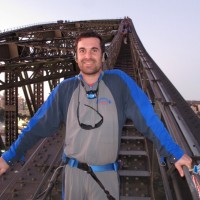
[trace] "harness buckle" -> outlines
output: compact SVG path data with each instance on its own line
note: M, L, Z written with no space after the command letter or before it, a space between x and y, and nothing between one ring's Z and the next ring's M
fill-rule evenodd
M77 166L77 168L78 168L86 172L90 172L91 170L91 168L85 163L81 163L79 162Z

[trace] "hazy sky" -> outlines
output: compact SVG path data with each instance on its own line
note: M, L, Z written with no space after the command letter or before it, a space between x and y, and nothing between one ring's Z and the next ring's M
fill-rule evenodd
M200 0L122 0L99 0L101 1L93 0L59 0L55 1L43 0L36 0L32 1L26 0L0 0L1 5L0 10L0 30L3 31L8 28L13 28L31 24L61 20L68 20L73 21L82 20L105 19L115 19L124 18L124 16L129 16L132 20L138 35L141 41L149 54L154 60L186 100L200 100L200 14Z

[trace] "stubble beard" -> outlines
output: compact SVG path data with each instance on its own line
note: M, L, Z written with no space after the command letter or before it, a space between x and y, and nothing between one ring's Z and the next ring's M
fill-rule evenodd
M86 66L85 66L86 64L84 63L88 61L82 60L81 63L81 68L80 68L82 73L88 75L94 75L100 72L102 68L102 66L98 66L95 60L91 59L90 62L92 61L91 66L90 65Z

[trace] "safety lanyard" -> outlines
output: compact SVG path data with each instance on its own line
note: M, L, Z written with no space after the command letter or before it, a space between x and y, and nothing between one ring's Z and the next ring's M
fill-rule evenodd
M92 177L99 185L103 190L104 191L106 195L109 200L115 200L115 198L110 194L108 190L106 190L104 186L101 182L97 177L93 171L91 167L90 167L85 163L81 164L79 164L84 166L78 166L78 168L83 170L85 171L92 176Z
M200 199L200 184L199 177L198 177L200 174L200 164L198 165L194 165L193 169L189 170L192 172L191 178L192 176L192 180L198 194L198 195Z

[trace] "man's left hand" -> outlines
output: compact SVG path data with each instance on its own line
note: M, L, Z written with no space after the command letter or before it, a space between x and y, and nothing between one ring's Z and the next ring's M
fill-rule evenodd
M192 159L186 154L184 154L179 160L174 163L176 164L174 164L180 175L182 178L184 175L183 166L185 166L189 168L187 169L191 169L192 163Z

